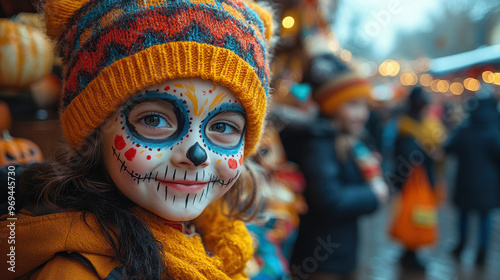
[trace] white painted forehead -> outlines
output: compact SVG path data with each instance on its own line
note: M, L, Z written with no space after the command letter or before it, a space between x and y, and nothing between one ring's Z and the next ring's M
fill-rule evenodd
M165 90L169 89L176 90L176 92L183 90L181 89L188 90L195 90L198 92L203 93L203 91L210 93L216 90L223 91L227 92L227 93L232 95L232 97L236 98L231 91L227 88L221 85L217 84L210 80L206 80L201 78L187 78L181 79L168 80L164 82L154 85L148 87L142 90L142 92L148 91L159 90ZM190 87L194 85L194 89Z

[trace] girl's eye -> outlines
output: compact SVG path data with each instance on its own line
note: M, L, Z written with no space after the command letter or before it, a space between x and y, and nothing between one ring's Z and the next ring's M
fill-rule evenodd
M235 149L237 145L241 142L245 127L246 120L245 115L239 112L231 111L225 111L227 112L222 112L214 116L210 119L205 127L205 135L208 141L212 144L219 147L224 148L231 149Z
M178 108L174 102L166 99L156 98L144 98L133 102L128 106L123 109L124 114L126 118L126 124L129 128L129 132L136 138L146 142L150 141L157 142L172 137L175 133L179 132L179 118L181 115Z
M169 125L167 121L162 117L157 115L150 115L143 117L142 121L145 125L153 127L169 127Z
M210 131L214 131L220 133L226 133L224 134L234 133L235 131L235 129L231 126L227 124L223 123L216 123L212 125L211 125L209 129Z

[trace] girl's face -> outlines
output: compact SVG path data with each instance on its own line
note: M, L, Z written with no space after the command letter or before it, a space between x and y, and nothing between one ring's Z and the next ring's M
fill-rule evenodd
M348 133L354 135L358 135L363 130L369 115L368 102L366 98L357 98L346 102L340 106L336 114L336 118L342 128Z
M202 79L177 79L153 86L139 92L132 97L106 120L103 129L103 138L106 167L113 181L123 194L140 206L168 220L175 221L185 221L194 219L211 203L226 193L236 181L241 172L244 154L245 111L238 100L227 88Z

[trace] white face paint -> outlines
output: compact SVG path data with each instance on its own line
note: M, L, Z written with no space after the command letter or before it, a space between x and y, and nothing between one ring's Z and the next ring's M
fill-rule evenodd
M236 181L241 172L244 153L244 134L246 121L245 112L236 97L226 88L209 81L200 79L177 79L153 86L139 92L132 97L106 120L104 127L110 127L103 132L105 160L107 169L114 182L123 194L140 206L168 220L175 221L185 221L194 219L211 203L226 193Z

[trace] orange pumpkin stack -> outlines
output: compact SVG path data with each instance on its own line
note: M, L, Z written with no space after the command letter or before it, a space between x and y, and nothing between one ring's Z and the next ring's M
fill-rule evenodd
M39 81L51 72L54 61L54 57L53 46L47 38L44 32L24 24L7 19L0 19L0 90L3 88L24 89ZM11 137L9 131L12 121L10 111L6 103L0 100L0 167L5 165L20 164L42 161L42 154L38 146L30 140Z
M13 138L9 133L8 129L10 129L11 123L11 117L9 108L7 104L0 100L0 130L2 134L0 138L0 166L19 164L26 164L32 162L39 162L43 160L43 157L40 149L35 143L27 139L19 138Z
M41 79L51 71L54 61L54 54L52 45L44 33L36 29L21 23L6 19L0 19L0 87L24 88Z

